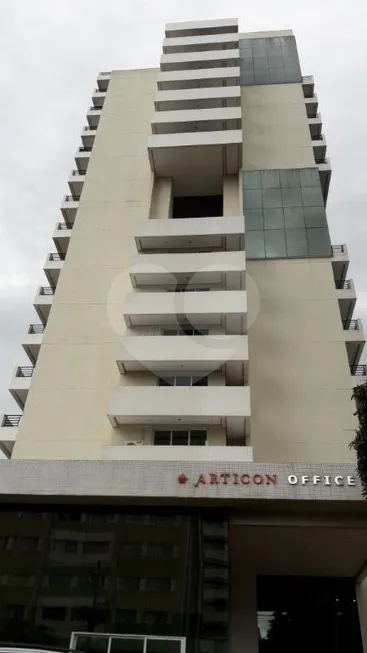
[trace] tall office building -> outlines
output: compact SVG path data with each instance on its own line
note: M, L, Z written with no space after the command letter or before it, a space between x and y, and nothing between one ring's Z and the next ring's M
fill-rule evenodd
M100 72L69 182L71 195L65 196L53 236L56 252L48 255L44 267L48 285L38 289L34 304L40 323L31 325L23 343L31 366L18 368L9 388L23 414L4 416L0 430L1 447L10 459L0 464L0 639L63 646L99 653L204 653L367 652L367 529L360 485L349 446L357 425L351 395L355 382L366 382L366 367L359 363L365 340L361 322L352 316L356 299L353 282L347 279L348 255L345 245L332 246L325 209L331 173L312 76L302 76L293 32L239 33L237 19L167 24L160 69Z

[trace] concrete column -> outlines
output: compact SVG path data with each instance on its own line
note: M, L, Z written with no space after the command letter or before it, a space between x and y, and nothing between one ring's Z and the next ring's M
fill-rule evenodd
M235 216L242 215L242 209L240 204L239 183L239 175L233 175L229 176L225 176L223 179L223 216Z
M257 603L256 580L256 576L245 569L246 555L246 551L243 540L241 541L240 529L232 526L230 530L230 595L231 599L230 608L230 620L229 649L230 653L258 653Z
M164 219L171 218L172 214L173 184L172 178L165 178L155 178L152 193L150 211L150 219Z
M367 565L359 576L356 582L356 595L357 599L358 609L360 624L361 635L364 653L367 653Z

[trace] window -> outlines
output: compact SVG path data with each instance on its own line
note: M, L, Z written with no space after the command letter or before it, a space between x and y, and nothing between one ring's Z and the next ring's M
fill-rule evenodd
M14 587L29 587L33 585L34 579L34 575L24 574L0 574L0 584L9 586Z
M43 585L47 587L51 590L55 590L56 592L62 590L70 589L73 585L74 577L73 575L65 572L59 573L55 572L48 575L44 577L43 581Z
M92 542L87 542L83 543L83 550L84 554L102 554L109 553L109 551L110 543L105 541L90 541Z
M119 577L118 580L118 587L120 590L129 591L138 591L139 587L140 579L135 577Z
M172 336L192 336L209 335L209 329L201 329L199 330L193 327L190 326L186 327L179 327L171 329L163 329L163 335Z
M14 539L12 549L18 551L24 551L37 550L38 546L39 540L38 538L28 537L16 537Z
M57 553L70 554L76 554L78 551L78 542L73 540L69 540L55 539L52 543L52 551Z
M202 446L206 444L207 438L207 431L203 430L177 430L163 431L159 430L154 432L154 445L159 446Z
M145 551L145 555L155 557L176 557L178 551L176 547L170 545L150 544L149 543L144 546Z
M170 622L169 615L169 611L143 611L142 620L144 624L151 625L164 624Z
M88 611L89 610L84 607L73 607L75 608L71 608L71 620L74 621L83 621L83 622L87 620Z
M57 513L57 521L62 522L71 522L78 523L82 521L83 521L83 514L78 512L59 512L61 513Z
M161 591L170 592L172 589L172 582L171 578L142 578L141 581L141 589L148 591Z
M25 606L21 605L15 605L8 604L0 606L0 614L3 619L15 620L20 621L24 619Z
M159 385L162 386L208 386L208 376L173 376L171 377L159 377Z
M116 523L117 519L117 514L113 513L94 513L94 514L89 515L90 523L97 525L99 524Z
M134 623L137 619L137 611L132 609L117 609L116 612L116 622L119 623Z
M64 607L59 607L47 606L49 607L44 607L42 611L42 619L46 620L59 621L65 621L66 619L66 608Z
M175 292L173 293L182 292L209 292L210 290L209 288L203 287L193 287L189 285L184 286L178 285L177 285L173 288L167 288L167 292Z
M127 542L129 543L124 543L119 545L119 553L122 555L126 556L141 555L141 544L139 543Z

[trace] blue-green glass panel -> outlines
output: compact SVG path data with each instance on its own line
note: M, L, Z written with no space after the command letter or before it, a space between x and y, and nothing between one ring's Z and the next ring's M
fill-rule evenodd
M261 172L262 189L269 188L280 188L279 170L266 170Z
M309 253L310 256L331 256L331 245L329 232L327 227L323 228L310 228L306 230L307 234Z
M320 187L320 181L318 169L314 168L304 168L299 170L299 176L300 182L302 186L313 186Z
M326 215L324 207L304 207L305 223L306 227L310 228L325 227L327 226L327 222Z
M291 208L284 208L284 213L285 227L286 229L290 228L292 229L305 227L304 207L293 207Z
M258 230L262 230L264 226L263 219L263 214L261 209L250 209L245 211L245 230L248 231Z
M247 258L252 259L265 259L265 245L264 236L265 232L262 230L260 231L250 231L246 233L246 254Z
M263 194L261 190L246 190L245 188L244 195L244 205L245 209L255 209L262 208L263 200Z
M300 187L294 187L292 188L283 188L281 192L282 196L282 202L284 207L302 207L302 196Z
M243 178L243 182L245 193L247 189L262 189L262 175L261 171L249 171L244 173Z
M282 200L281 193L280 189L268 188L263 190L263 208L282 208Z
M303 205L307 207L314 206L324 206L323 195L322 196L321 186L317 187L302 187L301 191L302 193L302 197Z
M283 258L287 256L285 234L285 230L269 230L264 232L265 234L265 250L266 258Z
M280 184L282 188L299 187L300 185L300 178L299 171L296 169L292 170L279 170L280 176Z
M264 230L273 229L284 229L284 216L282 208L272 208L263 210L264 220Z
M288 257L308 257L308 243L306 235L306 228L296 228L294 229L287 229L286 233L287 253Z

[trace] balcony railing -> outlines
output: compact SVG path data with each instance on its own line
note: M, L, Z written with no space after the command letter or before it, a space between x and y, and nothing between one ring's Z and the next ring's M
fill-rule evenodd
M54 294L54 290L49 286L44 286L46 287L41 286L39 290L39 294L42 295L52 295Z
M92 148L91 147L87 147L79 146L78 149L79 152L91 152L92 150Z
M32 324L29 326L28 333L29 334L43 334L44 330L44 326L41 324Z
M352 319L352 320L343 321L343 326L344 330L359 330L359 324L358 320L356 320Z
M59 222L58 224L57 222L57 230L69 230L70 228L67 224L63 222Z
M17 368L17 370L15 376L19 378L19 377L26 378L32 377L34 371L34 367L32 366L21 366Z
M346 281L341 280L339 281L335 281L335 285L336 289L341 290L339 289L345 290L352 289L352 281L350 280L344 280Z
M21 419L23 415L11 415L5 414L3 418L1 426L6 427L18 427Z
M336 255L344 253L345 249L344 245L333 245L332 247L332 251L333 255Z
M361 365L357 365L351 366L350 370L352 375L355 376L367 376L367 364L359 364Z
M111 75L111 71L102 71L98 74L101 75Z
M85 173L81 172L78 170L72 170L72 176L74 176L81 177L85 175ZM88 128L91 129L93 128ZM86 127L85 129L87 129Z
M83 129L83 131L96 131L97 129L97 127L95 126L85 126Z
M97 87L96 89L95 87L93 94L97 93L100 94L104 94L105 96L106 92L107 91L101 90Z
M80 195L65 195L64 197L64 201L67 202L76 202L80 200Z
M56 252L54 253L50 253L48 259L55 262L64 261L65 259L65 254L61 253L56 253Z
M102 109L102 107L100 107L90 106L89 109L89 111L101 111Z

